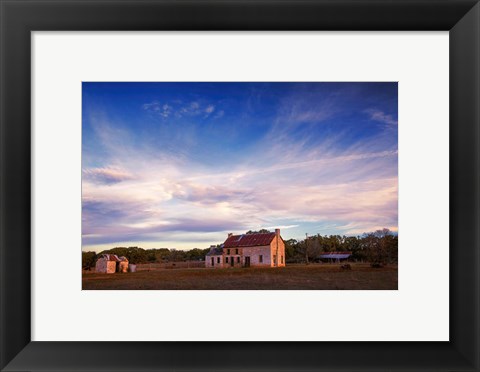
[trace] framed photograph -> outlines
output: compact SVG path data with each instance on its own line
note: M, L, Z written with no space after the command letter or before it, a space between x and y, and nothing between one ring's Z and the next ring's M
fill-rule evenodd
M479 370L479 294L478 194L480 5L475 1L386 2L200 1L196 2L144 1L1 1L1 231L1 333L0 368L6 371L39 370Z
M398 82L112 82L82 82L82 289L181 290L354 290L398 290Z

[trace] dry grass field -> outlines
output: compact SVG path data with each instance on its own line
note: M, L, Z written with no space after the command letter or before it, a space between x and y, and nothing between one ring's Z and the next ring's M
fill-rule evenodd
M352 270L342 270L338 264L313 264L309 265L289 265L283 268L238 268L216 269L194 268L159 269L152 267L152 271L143 265L138 272L130 273L103 274L92 272L82 272L82 290L394 290L398 289L398 270L396 265L379 268L372 268L367 264L351 264Z

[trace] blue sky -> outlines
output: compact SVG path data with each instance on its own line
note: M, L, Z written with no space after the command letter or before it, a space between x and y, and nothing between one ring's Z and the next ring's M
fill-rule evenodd
M301 239L307 233L355 235L385 227L397 232L398 208L398 120L397 83L86 83L82 86L82 249L97 251L115 246L140 246L146 248L204 248L224 241L228 232L241 233L250 230L281 228L282 237Z

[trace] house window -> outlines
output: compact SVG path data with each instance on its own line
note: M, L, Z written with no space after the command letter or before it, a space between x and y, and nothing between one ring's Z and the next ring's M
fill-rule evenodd
M230 262L228 261L229 257L226 257L226 263Z
M283 264L283 254L281 257L281 264Z
M238 249L234 250L237 251L234 253L238 255L239 254L239 250Z
M214 266L214 259L212 256L211 261L211 266Z
M227 249L227 254L230 254L230 249ZM227 262L228 262L228 261L227 260Z
M259 262L262 263L263 263L263 255L259 255Z
M276 263L276 255L273 255L273 262Z
M240 263L240 257L237 257L237 263Z
M217 257L217 263L220 264L220 257Z

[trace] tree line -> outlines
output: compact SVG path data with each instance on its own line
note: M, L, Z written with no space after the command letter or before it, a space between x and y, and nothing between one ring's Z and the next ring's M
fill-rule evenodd
M398 262L398 236L386 228L359 236L323 235L318 234L302 240L289 239L285 241L285 254L287 263L317 262L321 260L321 254L326 252L343 251L353 252L349 260L355 261L385 264ZM194 261L203 261L210 248L203 249L195 248L187 251L166 248L154 249L145 249L138 247L117 247L97 253L91 252L82 252L82 267L86 269L94 267L99 256L106 253L124 256L133 264L152 263L160 263ZM259 231L248 231L247 234L259 232L265 233L270 231L263 229ZM218 248L222 244L217 244Z
M355 261L386 264L398 262L398 236L394 234L388 229L383 229L373 232L364 234L360 236L322 235L318 234L299 241L292 239L285 241L286 258L287 262L304 262L319 261L322 253L341 251L347 251L353 253L348 260Z
M111 249L102 251L98 253L92 251L82 252L82 267L86 269L94 267L97 260L102 254L114 254L120 257L123 256L128 259L129 263L136 264L150 263L173 262L198 261L204 260L206 253L211 249L200 249L196 248L186 251L166 248L154 249L145 249L138 247L116 247Z

